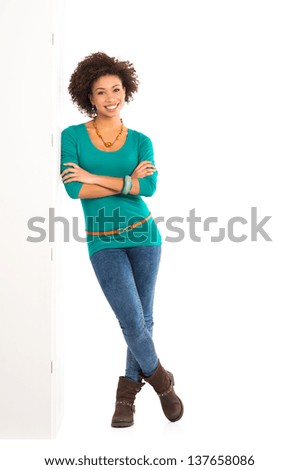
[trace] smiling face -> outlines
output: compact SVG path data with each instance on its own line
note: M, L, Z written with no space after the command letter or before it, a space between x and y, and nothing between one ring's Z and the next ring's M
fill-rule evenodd
M97 114L102 116L109 117L107 116L113 117L118 116L125 103L126 92L119 77L115 75L105 75L94 81L92 85L92 92L89 96L91 103L96 106Z

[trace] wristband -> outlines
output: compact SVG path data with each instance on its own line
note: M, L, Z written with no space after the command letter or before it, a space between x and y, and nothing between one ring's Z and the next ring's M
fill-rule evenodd
M127 175L124 178L124 185L121 192L125 195L129 193L132 187L132 180L131 176Z

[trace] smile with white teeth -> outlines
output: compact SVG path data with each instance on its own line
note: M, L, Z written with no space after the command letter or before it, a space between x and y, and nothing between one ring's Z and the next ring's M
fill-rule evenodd
M106 106L106 109L112 110L116 109L118 105L116 104L114 105Z

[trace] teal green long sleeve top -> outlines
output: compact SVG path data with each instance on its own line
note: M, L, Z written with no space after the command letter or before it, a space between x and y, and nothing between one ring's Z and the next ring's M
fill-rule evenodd
M153 148L151 140L145 135L129 128L125 143L119 150L108 152L99 149L92 143L84 122L83 124L69 126L62 131L61 138L61 172L68 168L64 163L71 162L75 163L85 170L93 174L105 176L122 177L130 175L141 161L147 160L155 165ZM98 198L80 198L84 214L85 224L85 230L89 232L104 232L126 227L140 221L148 216L150 211L142 196L149 197L153 195L156 190L158 170L151 175L139 179L140 191L138 195L127 195L119 194ZM85 234L90 258L96 251L106 248L119 248L135 246L162 245L162 237L154 220L151 216L147 221L131 230L119 234L107 235L99 235ZM77 199L83 183L74 181L69 183L63 182L68 195L73 199Z

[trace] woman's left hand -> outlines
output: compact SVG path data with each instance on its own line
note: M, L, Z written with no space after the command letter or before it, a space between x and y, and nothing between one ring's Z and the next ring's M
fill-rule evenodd
M68 162L63 165L68 165L74 167L72 168L66 168L61 174L62 180L64 183L68 183L74 181L91 184L94 184L95 178L96 175L90 173L80 167L76 164L72 162Z

